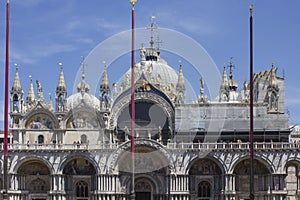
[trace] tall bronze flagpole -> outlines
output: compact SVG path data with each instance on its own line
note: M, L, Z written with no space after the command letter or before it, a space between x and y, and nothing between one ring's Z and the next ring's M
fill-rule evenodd
M134 96L135 92L134 85L134 8L136 1L137 0L130 0L130 2L132 6L132 34L131 43L132 47L131 52L131 160L132 165L131 184L132 182L131 189L131 199L134 200L135 198L135 189L134 191L135 184L135 180L134 182L135 177L134 172L135 174L135 166L134 145L134 139L135 131L134 133L135 119L135 100Z
M9 93L8 89L9 81L9 28L10 8L10 4L9 0L7 0L6 7L6 51L5 70L5 91L4 120L4 173L3 182L4 180L3 189L3 199L7 199L8 179L8 131L8 109Z
M253 135L253 32L252 15L253 7L254 6L250 5L250 200L254 200L254 155L253 140L254 136Z

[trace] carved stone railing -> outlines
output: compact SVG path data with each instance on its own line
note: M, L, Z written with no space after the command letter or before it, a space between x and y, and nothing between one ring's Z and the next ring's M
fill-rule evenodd
M247 143L243 142L231 142L227 143L168 143L167 146L168 149L183 149L188 151L189 150L198 150L196 149L205 150L249 150L250 148L250 144L248 141ZM255 142L253 145L255 150L299 150L300 148L300 144L287 143L279 142Z
M8 150L86 150L117 149L121 144L105 143L99 144L9 144ZM173 150L177 150L196 151L200 150L207 151L214 151L235 150L242 150L246 151L249 150L250 146L249 142L245 143L246 142L232 142L228 143L222 142L224 143L169 143L166 145L166 149ZM258 151L261 150L300 150L300 144L287 143L275 142L254 142L254 149ZM3 142L0 146L0 150L3 150Z
M11 150L85 150L104 149L115 149L119 146L116 144L107 144L101 143L103 144L9 144L8 149ZM3 144L4 143L0 144L0 150L3 150Z

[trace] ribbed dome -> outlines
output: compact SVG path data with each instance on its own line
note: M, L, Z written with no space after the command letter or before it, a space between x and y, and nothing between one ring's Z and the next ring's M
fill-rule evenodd
M70 109L71 109L77 106L82 102L83 102L89 106L93 108L94 108L98 109L99 107L100 101L93 95L89 93L84 92L82 93L78 93L74 94L67 98L67 108Z
M178 75L176 71L171 67L167 64L167 62L160 58L158 58L158 61L153 61L149 60L145 61L142 61L136 64L135 71L135 82L139 79L142 74L144 74L145 78L153 85L162 90L168 90L173 93L175 92L176 86L178 79ZM130 86L131 78L131 69L129 69L125 74L122 79L122 81L121 86L123 90L129 87Z

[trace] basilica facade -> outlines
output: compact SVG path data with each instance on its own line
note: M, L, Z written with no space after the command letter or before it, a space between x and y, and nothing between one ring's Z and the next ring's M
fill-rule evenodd
M233 78L232 63L224 69L218 97L213 99L206 95L204 77L200 82L199 93L197 100L193 102L186 102L186 87L184 75L184 67L180 65L178 72L168 65L151 40L149 48L141 47L139 62L135 64L135 165L134 185L131 180L132 169L130 152L131 144L131 70L125 73L120 83L110 86L106 66L103 71L98 98L90 93L90 87L83 72L77 87L77 93L68 96L62 65L59 73L55 99L45 102L41 81L31 81L26 99L20 81L20 76L17 67L10 94L11 121L9 133L10 138L8 168L8 196L10 200L97 200L130 199L133 184L136 198L140 200L169 199L176 200L249 199L250 182L249 135L249 83L244 81L242 89L238 89L238 84ZM255 73L253 81L254 87L254 181L255 199L299 199L300 181L300 155L297 143L289 142L289 117L285 111L284 78L277 75L277 68L273 66L264 71ZM3 159L1 159L1 168L3 174Z

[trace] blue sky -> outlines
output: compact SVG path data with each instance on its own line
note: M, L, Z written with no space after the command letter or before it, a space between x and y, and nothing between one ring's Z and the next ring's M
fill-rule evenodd
M248 80L249 52L249 5L254 3L254 71L257 72L271 68L273 62L278 69L278 76L284 75L285 79L286 109L290 112L290 124L300 124L300 93L299 80L300 70L298 58L300 51L300 26L299 22L300 16L300 1L296 0L283 1L275 0L253 1L225 0L192 0L188 1L176 0L165 1L159 0L138 0L136 7L136 27L140 28L148 26L151 15L155 15L159 27L176 30L190 37L202 45L214 61L221 73L224 65L232 56L235 65L234 76L241 88L243 81ZM131 8L128 0L66 0L62 1L56 0L11 0L10 69L10 84L12 84L15 71L13 64L18 62L21 83L26 97L29 86L29 75L33 75L33 80L39 79L42 83L45 99L49 99L48 92L54 96L59 74L58 62L62 61L69 95L71 94L76 76L80 68L81 56L86 56L99 44L114 35L127 30L131 27ZM130 54L120 56L120 58L108 66L110 83L115 82L130 65ZM5 7L6 1L2 0L0 4L0 39L0 61L5 65ZM1 82L0 113L0 129L3 129L4 79L4 67L0 71ZM178 58L170 56L166 51L165 56L169 58L168 63L178 71ZM199 82L191 82L191 84L198 86ZM189 65L183 61L183 65ZM190 74L187 70L184 74ZM163 42L165 38L160 38ZM108 52L111 47L107 47ZM148 41L145 41L147 47Z

